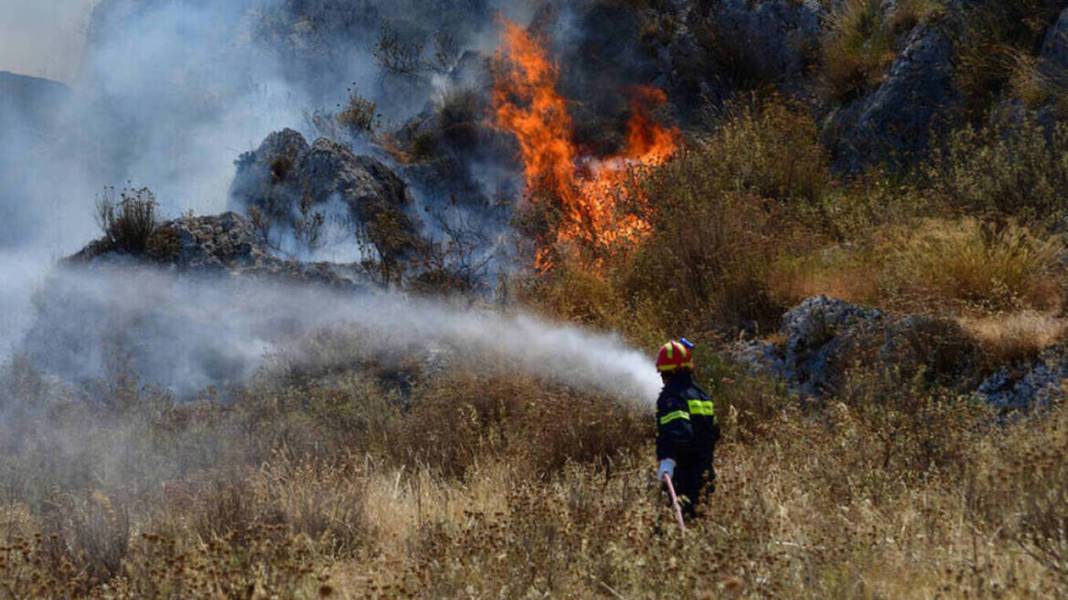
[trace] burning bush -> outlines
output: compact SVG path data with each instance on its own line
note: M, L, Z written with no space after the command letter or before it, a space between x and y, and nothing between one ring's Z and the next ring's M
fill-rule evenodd
M566 101L557 91L558 70L539 41L514 23L505 22L503 51L497 56L493 102L497 127L514 135L519 144L529 202L549 202L559 218L552 229L535 233L537 247L535 261L538 268L543 270L552 267L557 244L575 244L588 249L611 252L613 248L630 245L641 239L649 228L641 211L645 199L629 194L626 183L635 172L664 163L679 146L679 131L655 124L648 116L649 109L667 102L663 92L654 88L640 88L633 91L632 116L628 124L627 145L619 155L608 157L585 156L572 140L573 125Z

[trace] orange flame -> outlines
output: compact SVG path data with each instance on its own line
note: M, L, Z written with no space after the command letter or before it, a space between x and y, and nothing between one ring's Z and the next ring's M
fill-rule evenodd
M620 244L631 244L641 240L650 229L649 223L635 213L619 214L619 204L626 200L643 207L646 199L629 197L626 182L634 170L661 165L674 154L679 145L679 130L660 126L649 118L647 110L666 103L666 94L657 88L642 87L635 90L632 100L632 116L628 124L627 146L620 155L600 158L582 155L572 140L572 122L565 99L557 92L558 70L541 45L526 30L505 19L493 94L496 126L513 134L518 139L528 194L547 191L559 201L564 218L553 239L542 240L534 264L544 270L552 267L549 254L553 244L579 239L610 251Z

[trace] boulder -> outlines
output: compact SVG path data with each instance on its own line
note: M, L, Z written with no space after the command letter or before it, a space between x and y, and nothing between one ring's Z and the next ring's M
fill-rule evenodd
M813 50L818 47L825 11L819 0L772 0L756 3L746 0L725 0L712 5L710 21L716 26L717 35L727 39L739 51L747 49L752 66L776 81L780 86L793 90L798 87L802 76L813 56Z
M1068 9L1064 9L1056 21L1047 32L1039 55L1041 67L1059 75L1063 78L1068 70Z
M736 342L729 348L728 353L731 360L756 375L785 380L787 376L785 361L780 347L773 343L765 340L748 339Z
M790 95L803 93L808 67L816 56L826 12L819 0L768 0L761 2L746 0L721 0L707 3L673 2L647 17L659 28L651 34L643 33L648 50L655 58L659 76L653 83L668 90L674 103L696 109L708 102L723 103L738 92L764 85L774 85Z
M1021 366L1007 366L1000 369L985 379L978 387L976 395L992 405L1003 410L1018 410L1046 406L1055 401L1064 399L1068 394L1068 345L1060 344L1044 351L1034 363Z
M840 300L820 296L806 300L785 314L781 331L786 341L783 349L784 361L784 374L793 388L805 395L818 395L837 386L850 353L857 349L861 336L882 324L883 314L878 310L862 308Z
M413 258L426 243L418 233L417 223L409 214L412 202L407 186L392 170L375 158L355 155L347 146L322 137L309 147L301 134L290 129L269 135L258 149L242 156L237 162L237 173L230 191L231 204L240 211L252 214L263 227L270 244L290 254L297 254L325 246L347 245L353 257L359 256L365 240L378 256L365 258L379 258L389 263Z
M900 160L927 151L931 128L939 126L958 99L953 82L953 49L950 37L940 28L931 24L922 24L909 34L902 51L894 61L884 82L874 92L832 112L827 120L825 135L832 147L836 165L840 170L855 171L887 159Z
M129 254L110 246L106 239L98 240L58 264L34 295L35 318L21 343L20 351L43 369L72 381L88 381L110 374L137 374L186 398L210 385L223 385L246 379L278 336L289 335L293 323L317 324L318 315L297 298L350 297L371 287L359 265L289 260L275 257L266 246L262 232L246 217L232 212L211 216L189 216L161 223L149 237L143 253Z
M262 233L249 219L233 212L212 216L189 216L162 223L148 239L144 255L134 256L116 251L103 239L94 241L65 261L67 266L78 267L112 266L128 264L132 266L150 265L186 273L238 278L264 278L286 283L312 283L343 289L356 289L362 287L365 278L354 265L303 262L275 257L267 247Z
M736 343L728 352L731 359L754 373L773 376L783 380L791 391L805 397L819 397L839 389L850 370L858 366L875 367L883 374L904 382L921 375L928 382L957 387L974 386L978 360L974 345L959 325L952 321L917 315L892 316L875 309L857 306L841 300L818 296L806 300L785 314L779 335L781 343L753 340Z

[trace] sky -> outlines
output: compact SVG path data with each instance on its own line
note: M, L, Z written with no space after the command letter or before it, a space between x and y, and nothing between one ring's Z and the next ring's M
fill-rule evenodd
M78 68L84 44L89 14L96 0L0 0L0 70L68 82L72 80Z

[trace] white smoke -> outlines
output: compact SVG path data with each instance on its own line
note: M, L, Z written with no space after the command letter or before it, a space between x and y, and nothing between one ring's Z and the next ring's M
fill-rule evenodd
M85 31L89 13L96 0L50 0L46 1L0 0L0 62L0 70L7 70L34 76L67 81L76 74L85 39Z
M200 0L104 0L96 2L84 54L76 59L82 70L70 77L64 100L31 118L26 107L0 95L0 229L0 346L9 348L27 321L32 283L50 270L55 259L74 253L99 234L93 219L94 199L107 186L146 186L154 192L165 218L188 213L211 214L227 210L235 158L254 148L271 132L290 127L311 135L304 113L321 108L331 109L347 97L346 88L353 85L365 95L386 94L371 51L378 23L398 17L408 5L375 0L357 5L336 1L304 3L281 0L236 0L218 3ZM2 38L0 50L10 62L33 50L26 41L31 35L52 40L62 32L42 30L48 11L64 16L55 23L84 17L85 4L72 1L47 7L6 6L11 26L25 29L23 36ZM484 4L451 4L448 11L408 11L410 21L423 20L429 30L443 26L432 19L470 21L476 29L489 22ZM320 25L329 26L351 19L366 23L367 35L353 35L350 27L318 34L319 27L303 28L290 12L296 9L316 12ZM398 106L396 97L376 96L381 107ZM403 99L415 106L425 99L409 94ZM332 257L353 258L332 248Z
M255 39L254 31L285 4L280 0L208 2L201 0L109 0L99 5L80 77L73 78L68 100L43 131L5 131L0 159L0 358L22 350L51 372L74 381L106 375L117 348L126 353L147 382L161 384L182 394L249 377L269 354L291 339L320 330L353 326L387 350L440 346L465 356L497 355L524 372L574 386L592 386L623 399L651 401L660 384L648 357L626 346L619 338L499 310L465 308L391 295L347 294L310 288L189 277L130 268L52 271L55 259L75 252L98 234L92 216L94 195L106 185L142 184L154 190L167 217L189 211L212 213L225 209L236 156L255 147L269 133L283 128L306 129L304 111L343 101L346 87L354 83L364 94L389 91L372 59L373 30L359 40L340 34L324 44L347 70L308 75ZM489 51L495 43L490 6L496 4L508 17L527 19L537 2L461 2L423 25L429 32L465 20L465 45ZM434 11L409 11L419 3L366 2L384 19L420 19ZM399 107L397 93L377 98L382 107ZM423 97L402 98L418 110ZM323 96L322 89L335 90L336 97Z

